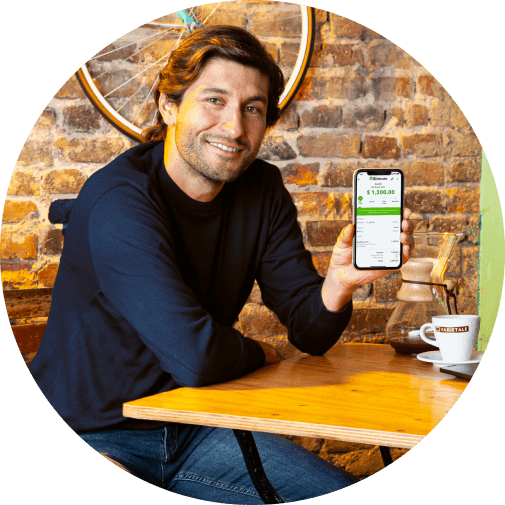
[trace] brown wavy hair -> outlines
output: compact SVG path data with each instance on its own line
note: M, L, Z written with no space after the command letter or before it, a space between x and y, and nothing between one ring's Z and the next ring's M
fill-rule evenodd
M164 122L159 109L160 94L165 94L169 102L179 105L187 88L197 79L207 62L213 58L219 58L236 62L246 66L255 68L268 77L269 81L267 116L267 127L273 126L280 118L279 99L284 89L285 83L282 72L273 58L258 39L248 31L237 27L222 25L204 27L194 31L184 39L180 46L172 52L164 69L160 72L158 84L155 91L154 98L158 108L156 115L156 124L142 131L142 142L165 140L168 127Z

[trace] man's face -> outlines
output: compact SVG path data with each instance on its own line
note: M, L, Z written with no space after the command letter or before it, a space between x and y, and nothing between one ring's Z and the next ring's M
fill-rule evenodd
M266 117L268 101L268 78L256 69L227 60L213 59L207 63L197 79L188 87L178 107L173 106L168 121L164 114L165 121L175 125L176 163L182 163L208 180L220 183L233 181L248 168L255 159L260 148L266 129Z

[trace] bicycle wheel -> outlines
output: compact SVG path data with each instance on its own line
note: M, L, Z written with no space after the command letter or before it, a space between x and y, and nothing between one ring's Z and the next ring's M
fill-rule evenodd
M264 43L283 71L287 84L279 103L281 110L285 110L294 97L302 82L308 68L313 48L315 33L315 14L313 8L292 4L263 1L231 1L204 5L195 7L164 16L141 26L107 46L79 69L76 75L87 96L103 116L120 131L133 139L140 140L143 129L153 124L156 112L153 96L159 73L166 63L171 52L189 32L203 25L225 24L243 27L251 31Z

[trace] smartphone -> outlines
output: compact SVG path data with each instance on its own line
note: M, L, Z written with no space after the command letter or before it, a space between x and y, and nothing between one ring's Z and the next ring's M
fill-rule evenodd
M398 169L359 169L354 172L353 181L353 201L355 233L353 240L353 264L356 269L365 270L392 270L401 268L403 263L402 246L400 239L404 205L404 173Z

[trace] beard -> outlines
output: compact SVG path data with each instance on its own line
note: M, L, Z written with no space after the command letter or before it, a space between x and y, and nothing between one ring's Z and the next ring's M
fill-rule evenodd
M176 128L175 135L175 143L180 156L184 159L188 167L205 179L210 182L220 184L235 181L254 161L259 151L261 144L254 148L251 147L250 143L244 140L234 140L222 135L208 134L202 134L196 137L183 130ZM231 143L241 149L237 156L236 160L228 158L224 152L222 157L219 154L218 148L212 147L210 153L208 141L216 143L222 142Z

